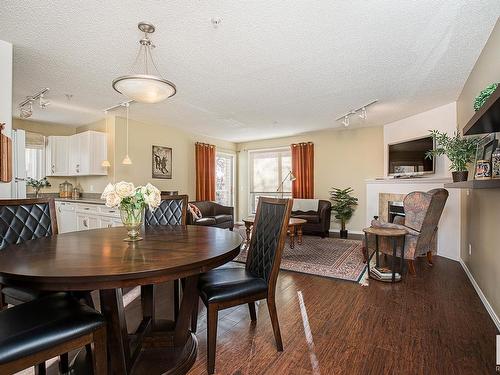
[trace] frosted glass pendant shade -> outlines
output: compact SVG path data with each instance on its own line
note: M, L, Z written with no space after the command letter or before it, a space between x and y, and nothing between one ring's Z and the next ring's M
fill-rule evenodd
M126 76L119 77L113 80L113 88L118 92L137 102L151 104L160 102L176 94L176 88L174 84L160 77L151 75L128 75Z
M128 155L128 153L123 160L122 163L122 164L127 165L131 165L132 163L132 161Z
M102 160L101 166L107 168L111 166L110 162L108 160L104 160L103 162Z

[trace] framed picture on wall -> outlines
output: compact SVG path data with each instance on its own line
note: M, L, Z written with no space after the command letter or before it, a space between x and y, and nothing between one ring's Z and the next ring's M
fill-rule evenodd
M165 179L172 179L172 148L162 146L158 146L152 145L152 178Z

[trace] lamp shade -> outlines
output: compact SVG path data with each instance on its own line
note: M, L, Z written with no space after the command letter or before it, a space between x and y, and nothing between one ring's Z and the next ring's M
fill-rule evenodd
M113 82L113 88L118 92L137 102L151 104L160 102L176 94L176 88L174 84L160 77L151 75L128 75L116 78Z

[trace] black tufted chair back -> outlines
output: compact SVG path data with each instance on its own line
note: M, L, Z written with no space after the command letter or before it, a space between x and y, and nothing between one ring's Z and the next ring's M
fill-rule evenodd
M165 225L186 225L188 195L162 195L162 200L159 207L152 211L147 208L145 214L145 224L150 226Z
M267 283L275 284L281 261L281 257L287 233L288 223L290 218L292 203L292 199L284 199L264 198L260 197L252 231L251 242L249 248L246 268L254 275L264 279Z
M57 225L54 200L50 199L28 199L6 200L0 200L0 250L11 244L18 244L27 241L57 234Z

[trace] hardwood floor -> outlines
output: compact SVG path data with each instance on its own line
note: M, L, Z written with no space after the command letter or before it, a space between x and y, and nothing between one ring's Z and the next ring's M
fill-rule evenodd
M257 322L252 324L247 305L220 312L217 343L216 374L233 375L324 374L491 374L495 373L495 336L498 332L459 263L437 256L431 269L422 258L416 262L417 276L406 276L401 283L389 284L373 281L367 288L355 283L284 271L280 272L277 285L277 306L285 352L277 353L268 311L263 300L257 307ZM198 325L199 353L190 375L206 374L206 311L200 302L200 313ZM171 317L171 285L161 285L157 299L157 311L160 317ZM130 331L139 323L140 299L135 299L126 309Z

